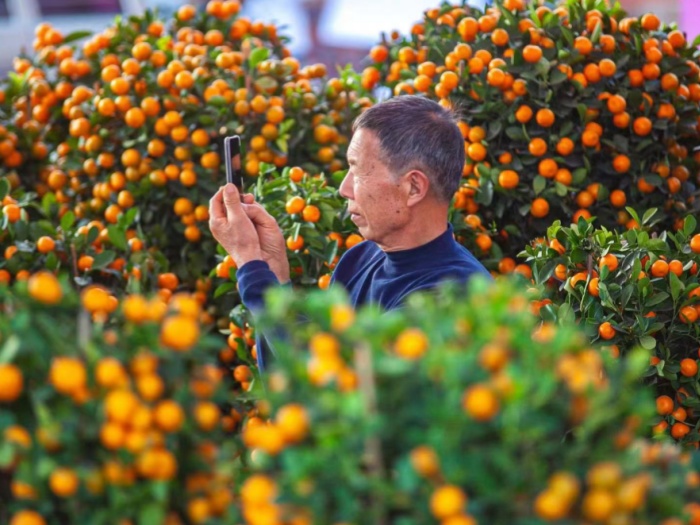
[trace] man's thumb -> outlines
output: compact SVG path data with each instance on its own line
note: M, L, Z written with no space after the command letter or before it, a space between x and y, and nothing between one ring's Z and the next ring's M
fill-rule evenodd
M224 200L229 201L235 202L239 202L240 200L239 194L237 189L235 185L228 183L224 189Z

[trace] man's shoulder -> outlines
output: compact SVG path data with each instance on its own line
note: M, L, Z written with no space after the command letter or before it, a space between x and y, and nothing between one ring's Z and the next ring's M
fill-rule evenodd
M448 278L460 281L465 281L475 275L482 275L491 279L491 274L475 256L464 246L454 241L453 247L444 258L437 259L426 274L426 280L436 282Z
M365 240L347 250L340 258L333 273L333 280L345 283L360 272L383 255L378 246L373 242Z

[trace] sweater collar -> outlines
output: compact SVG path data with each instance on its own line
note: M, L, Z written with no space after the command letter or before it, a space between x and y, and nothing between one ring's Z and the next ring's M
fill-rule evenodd
M406 271L411 269L421 267L427 262L433 261L442 254L451 249L454 242L452 225L448 223L446 231L434 239L423 245L406 250L386 252L385 266L389 271L394 270Z

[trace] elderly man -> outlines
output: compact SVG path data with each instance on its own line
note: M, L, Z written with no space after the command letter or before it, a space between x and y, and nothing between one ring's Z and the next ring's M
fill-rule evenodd
M387 309L398 308L409 293L430 289L447 279L464 282L474 274L490 275L469 251L454 240L452 227L447 220L450 201L459 185L464 161L464 142L453 113L427 98L416 96L403 96L390 99L368 109L355 120L347 157L349 169L339 189L340 195L348 199L348 212L365 240L345 253L338 262L331 281L332 285L343 285L355 306L374 302ZM284 238L274 218L248 194L241 197L233 184L219 189L210 202L210 230L237 264L239 288L244 305L254 311L263 307L263 293L272 285L288 283L290 275ZM261 367L266 357L259 350L258 361Z

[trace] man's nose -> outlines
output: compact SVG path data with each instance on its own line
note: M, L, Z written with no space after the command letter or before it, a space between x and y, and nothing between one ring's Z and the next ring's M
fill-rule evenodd
M339 190L339 194L343 197L347 199L352 199L353 197L352 190L351 175L349 171L348 171L340 185Z

